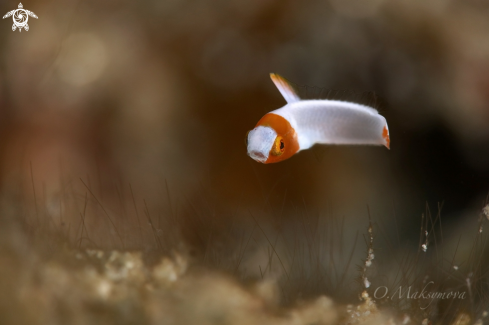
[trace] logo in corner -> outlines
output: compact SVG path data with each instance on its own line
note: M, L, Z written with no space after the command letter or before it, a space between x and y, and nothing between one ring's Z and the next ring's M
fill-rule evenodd
M38 19L38 16L32 12L28 10L23 9L23 7L22 3L19 3L18 8L9 12L3 16L3 19L7 18L11 16L13 17L13 20L12 31L16 31L17 27L20 33L23 27L27 32L29 29L29 25L27 24L28 20L28 16Z

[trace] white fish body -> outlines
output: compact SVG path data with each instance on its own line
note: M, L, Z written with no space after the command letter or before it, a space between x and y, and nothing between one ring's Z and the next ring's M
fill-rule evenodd
M248 135L248 154L254 159L263 163L270 163L285 160L301 150L307 149L316 144L361 145L383 145L389 148L390 144L389 132L386 120L373 108L356 103L334 100L301 100L297 95L291 85L283 78L275 74L271 74L271 78L288 103L284 106L265 115L257 124L254 130L250 131Z
M298 137L300 150L308 149L315 144L338 144L361 145L386 145L385 140L382 136L384 126L388 127L385 118L379 114L375 109L362 105L349 102L333 100L303 100L291 103L281 108L271 112L287 119L298 133Z

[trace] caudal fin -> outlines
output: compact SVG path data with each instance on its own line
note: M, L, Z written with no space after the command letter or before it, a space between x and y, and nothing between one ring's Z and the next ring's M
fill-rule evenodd
M383 131L382 136L385 142L384 144L390 151L390 139L389 132L387 124L386 124L383 129Z

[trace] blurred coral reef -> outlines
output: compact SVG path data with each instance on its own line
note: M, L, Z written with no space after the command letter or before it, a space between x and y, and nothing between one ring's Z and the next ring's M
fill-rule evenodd
M0 33L0 244L0 324L81 324L112 323L163 324L268 323L273 324L400 323L481 323L487 314L489 257L482 213L489 187L489 52L489 3L475 0L435 0L429 1L359 0L299 1L260 0L82 1L32 1L22 5L40 18L29 20L30 31L11 32L11 18L0 21ZM372 100L389 124L392 148L317 146L277 165L260 165L245 155L244 136L265 113L286 104L267 76L276 71L304 89L349 90L357 93L376 92ZM396 304L357 297L364 289L358 268L369 246L363 237L373 219L376 256L368 275L372 286L421 285L426 277L437 280L436 289L473 289L470 298L457 305L441 302L424 311L408 300ZM16 2L0 2L0 8L5 13L18 7ZM419 249L425 241L429 249L423 256Z

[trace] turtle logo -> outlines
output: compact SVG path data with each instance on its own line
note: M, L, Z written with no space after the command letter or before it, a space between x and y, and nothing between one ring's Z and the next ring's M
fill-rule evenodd
M28 10L24 10L23 7L22 3L19 3L18 8L9 12L3 16L3 19L13 16L13 21L12 30L15 31L18 27L18 29L20 33L23 27L27 32L29 29L29 25L27 24L28 20L28 16L38 19L38 16L32 12Z

